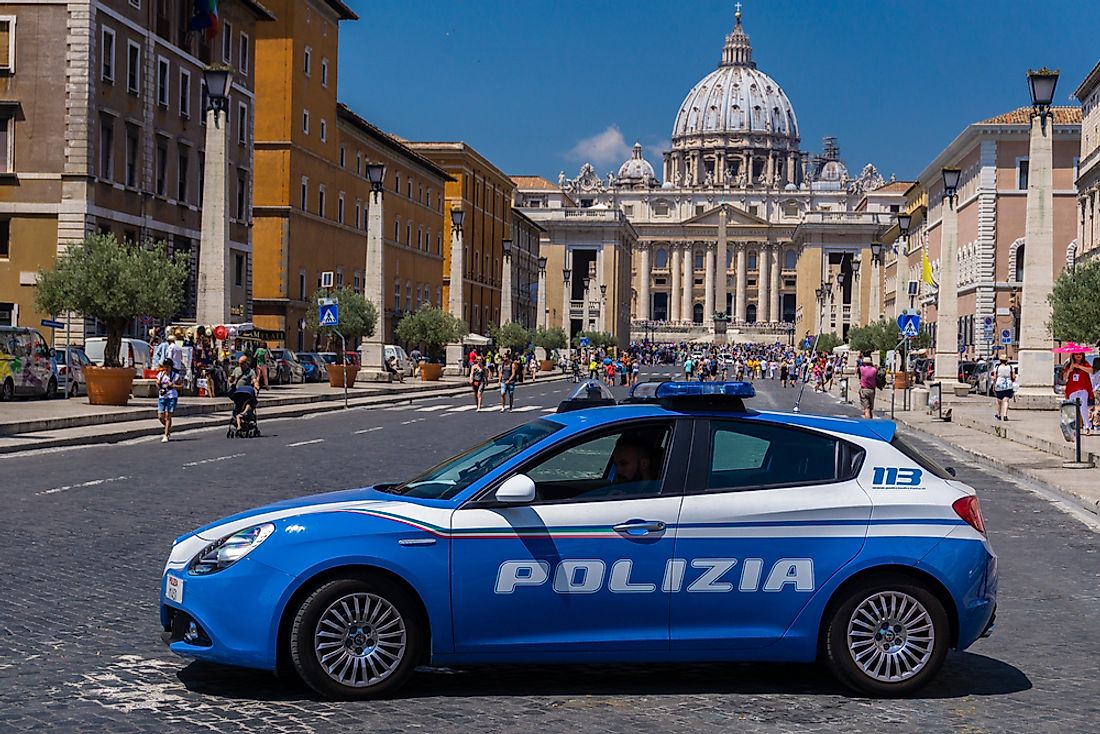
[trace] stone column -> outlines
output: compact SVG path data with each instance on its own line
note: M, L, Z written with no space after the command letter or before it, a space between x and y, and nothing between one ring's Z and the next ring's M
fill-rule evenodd
M770 304L769 309L772 322L779 322L781 318L780 310L781 256L779 245L773 245L771 255L770 286L769 290Z
M639 302L637 316L638 320L649 320L651 316L651 283L652 279L651 268L651 244L647 242L638 244L639 256Z
M573 277L582 277L578 274L571 273L567 278L565 275L565 269L563 269L563 293L562 316L562 327L566 333L567 337L571 337L571 285ZM566 251L566 261L568 264L568 251Z
M683 254L683 270L682 283L683 293L681 301L682 308L681 315L681 320L685 322L692 322L692 317L694 278L694 248L693 243L689 243Z
M592 284L592 279L585 274L583 282L582 317L581 331L588 332L590 329L589 317L590 313L590 292Z
M1042 396L1050 401L1051 385L1054 364L1051 352L1051 338L1046 327L1051 315L1051 308L1047 299L1053 287L1053 218L1052 153L1053 121L1034 114L1031 119L1028 185L1026 207L1025 243L1022 304L1018 353L1020 394Z
M876 258L872 253L871 260L870 275L871 283L868 320L869 323L876 323L884 317L882 306L882 279L880 261L884 256L885 247ZM895 266L895 274L900 269Z
M724 206L719 212L719 231L716 254L717 266L717 273L715 285L715 310L727 312L727 261L728 257L727 252L728 245L727 236L727 213ZM727 319L731 316L728 312Z
M451 245L449 304L451 314L465 323L467 322L464 312L464 251L463 234L461 229L452 226Z
M744 323L747 317L747 297L746 244L739 241L736 245L736 271L737 285L735 294L736 320L740 323Z
M384 284L383 191L379 191L368 193L366 259L364 273L364 294L366 299L374 304L378 313L378 320L372 336L364 337L359 347L361 364L358 379L373 381L389 381L389 374L383 368L385 335L384 320L385 303Z
M770 312L770 301L768 291L768 287L770 275L770 244L762 244L758 250L757 267L757 290L758 294L757 301L758 308L756 320L760 323L767 323L771 321Z
M716 155L716 161L715 182L720 185L725 183L725 151L719 150Z
M513 309L513 259L510 252L506 251L502 253L502 270L500 316L500 326L510 323L514 320Z
M706 325L712 323L713 315L715 311L715 305L714 301L715 291L714 287L715 275L715 244L712 242L707 242L705 251L704 308L703 320Z
M849 322L852 326L862 326L862 301L861 297L862 283L862 258L853 258L850 319Z
M537 326L544 329L549 328L548 320L546 294L546 273L545 262L540 261L537 276L537 294L536 317L535 322Z
M225 119L215 125L215 116L221 113L210 110L205 113L207 117L206 133L205 174L203 189L203 204L201 216L201 239L198 264L196 318L202 324L224 324L230 320L231 276L229 231L228 226L228 178L227 140L229 126Z
M958 330L957 275L957 213L955 209L956 197L944 197L942 204L940 257L940 275L937 302L935 368L935 379L943 383L943 400L949 399L952 387L958 380Z
M678 244L670 243L670 259L669 263L671 279L670 300L668 319L671 322L679 321L681 316L682 285L681 281L682 275L682 247Z

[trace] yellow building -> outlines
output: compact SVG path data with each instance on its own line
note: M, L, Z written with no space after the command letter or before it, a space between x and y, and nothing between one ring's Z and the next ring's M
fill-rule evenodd
M306 329L306 313L316 305L309 300L329 272L335 287L346 285L362 293L365 282L367 208L370 186L366 176L368 162L386 164L384 248L385 303L375 304L382 318L381 328L387 342L393 341L393 326L402 313L414 310L422 302L442 303L443 187L448 174L392 137L373 126L336 100L339 23L358 17L340 0L284 0L270 4L278 19L257 33L256 177L254 219L254 320L264 338L299 350L315 348L314 335Z

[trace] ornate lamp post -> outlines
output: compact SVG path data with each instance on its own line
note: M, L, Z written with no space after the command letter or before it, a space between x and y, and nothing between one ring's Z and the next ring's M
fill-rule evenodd
M954 384L958 378L958 314L957 291L957 190L961 176L961 169L953 167L944 167L941 172L943 189L940 252L940 275L936 305L937 312L936 321L935 378L939 382Z
M572 327L571 322L571 276L572 272L570 268L564 267L562 271L563 277L563 295L562 318L562 326L571 344L572 335L571 331Z
M201 239L198 264L196 318L200 324L222 324L229 321L231 300L229 227L228 222L229 209L227 180L228 174L227 143L229 130L220 126L220 114L227 107L232 75L228 67L205 67L203 73L207 89L207 107L202 113L207 116L201 224Z
M500 326L514 321L512 292L513 284L512 239L503 239L502 244L503 259L502 266L501 299L500 310Z
M453 207L450 212L452 229L449 304L451 314L457 318L466 321L464 313L464 269L463 224L465 214L464 210L458 207Z
M538 259L537 290L536 325L544 329L549 327L548 322L548 312L546 298L546 274L547 258L541 255Z
M608 323L607 295L607 285L602 283L599 287L600 293L600 302L599 309L600 315L599 322L601 325L601 330L609 332L613 332Z
M367 205L367 232L364 292L366 299L375 305L379 319L373 335L363 338L360 346L361 364L359 380L389 380L389 375L384 369L384 346L386 338L384 282L383 199L383 185L386 169L384 163L367 163L366 173L370 188Z
M1051 400L1050 385L1054 362L1050 351L1051 341L1047 326L1051 313L1048 297L1053 287L1053 207L1052 160L1053 120L1048 121L1059 71L1044 68L1027 72L1033 110L1031 119L1026 217L1022 306L1018 344L1020 394L1034 399Z

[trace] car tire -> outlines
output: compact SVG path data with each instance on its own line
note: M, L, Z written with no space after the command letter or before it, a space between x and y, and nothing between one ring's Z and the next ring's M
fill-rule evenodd
M8 377L0 386L0 401L10 401L14 399L14 382Z
M58 386L55 378L51 377L47 385L44 397L48 400L56 399L58 395Z
M405 682L420 662L425 636L417 605L409 593L395 583L380 577L367 576L339 579L323 584L306 597L296 611L290 635L290 652L295 669L306 684L323 696L344 700L380 698L389 695Z
M908 577L895 574L882 574L869 577L846 591L830 605L824 635L824 646L827 665L840 682L859 693L875 697L901 697L913 693L934 677L943 663L950 645L950 624L944 605L929 589Z

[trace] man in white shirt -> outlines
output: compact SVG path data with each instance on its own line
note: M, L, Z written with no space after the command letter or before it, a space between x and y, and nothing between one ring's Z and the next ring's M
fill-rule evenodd
M182 372L184 366L183 353L182 347L176 343L176 339L174 335L167 336L167 348L166 350L167 358L172 360L174 367L177 372Z

